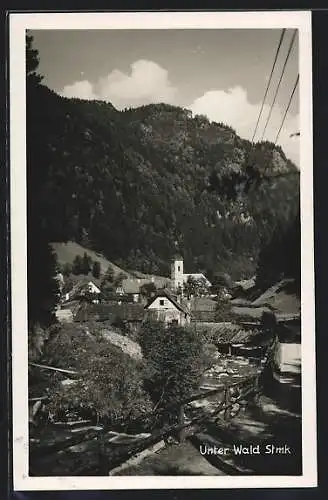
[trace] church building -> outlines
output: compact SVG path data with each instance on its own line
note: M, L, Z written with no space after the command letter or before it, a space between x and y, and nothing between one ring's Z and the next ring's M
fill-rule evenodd
M211 284L204 274L200 273L184 273L184 264L182 256L178 255L172 259L171 266L171 283L173 290L177 291L179 289L183 289L183 285L187 282L188 278L191 277L196 280L204 280L207 286L211 288Z

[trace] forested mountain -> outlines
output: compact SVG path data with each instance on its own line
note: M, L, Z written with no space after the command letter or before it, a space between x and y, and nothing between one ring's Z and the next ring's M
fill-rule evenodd
M163 104L146 106L136 109L119 112L109 103L62 98L39 84L28 95L28 132L32 140L28 143L33 168L32 183L35 175L40 176L33 189L38 185L44 227L51 241L75 240L102 252L110 259L125 267L146 272L167 273L169 260L175 251L182 252L189 270L202 270L208 273L219 270L227 271L237 278L242 271L253 273L261 238L267 239L277 223L288 220L298 207L298 176L296 167L286 159L282 151L269 143L260 144L248 155L250 144L239 138L232 129L221 124L211 123L204 117L192 117L189 111ZM248 160L258 175L289 174L270 178L244 193L238 175L245 174ZM240 191L235 200L220 191L220 183L223 187L229 180Z
M28 220L31 244L41 235L45 242L76 241L84 246L101 252L110 260L125 268L151 273L168 274L170 257L176 252L183 253L187 270L205 272L210 278L215 271L227 271L235 280L255 273L260 248L265 247L273 233L289 226L299 208L299 173L280 148L268 142L252 145L239 137L232 128L220 123L209 122L204 116L193 116L189 110L164 104L149 105L118 112L110 103L63 98L41 84L35 71L37 65L30 46L28 60L33 63L28 73L27 97ZM37 268L37 258L30 247Z

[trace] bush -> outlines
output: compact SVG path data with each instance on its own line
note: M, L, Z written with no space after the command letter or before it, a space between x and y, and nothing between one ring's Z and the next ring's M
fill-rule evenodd
M100 334L93 335L86 328L82 331L71 325L69 335L67 335L68 328L62 330L48 345L46 354L57 367L72 368L78 371L77 379L70 385L64 387L58 379L51 388L50 395L49 411L56 417L64 412L74 412L78 415L91 418L94 414L113 425L126 427L135 419L148 414L152 409L152 403L143 388L143 364L132 358L102 338ZM70 349L66 348L70 344Z

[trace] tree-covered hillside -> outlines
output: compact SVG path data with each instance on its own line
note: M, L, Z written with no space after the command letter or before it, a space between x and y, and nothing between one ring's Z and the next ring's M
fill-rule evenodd
M250 144L238 137L232 129L221 124L211 123L204 117L192 117L189 111L163 104L146 106L133 110L117 111L109 103L62 98L44 86L38 84L28 91L28 147L31 164L29 188L34 191L38 185L43 224L50 241L74 240L104 253L106 257L127 268L162 274L168 273L169 259L175 251L182 252L189 271L200 270L210 274L215 271L226 271L238 278L241 274L254 272L261 239L267 239L278 223L288 221L297 210L298 200L298 174L295 166L287 160L281 150L268 143L257 145L249 154ZM245 192L239 176L246 174L246 165L251 165L259 177L276 175ZM241 193L235 199L224 192L230 182Z
M280 148L266 142L254 146L242 139L229 127L221 123L210 122L203 116L193 116L189 110L164 104L144 106L119 112L110 103L63 98L43 85L37 73L37 52L33 51L30 40L28 50L27 113L27 136L29 223L34 235L41 230L45 241L75 241L104 254L107 258L123 267L150 273L168 274L171 255L176 252L183 253L188 271L204 271L210 277L215 272L228 272L233 278L242 278L255 272L260 247L266 245L276 228L286 227L298 211L299 185L298 170L285 156Z

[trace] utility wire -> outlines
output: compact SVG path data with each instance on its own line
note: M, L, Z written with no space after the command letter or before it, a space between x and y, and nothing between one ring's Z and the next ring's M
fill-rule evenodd
M263 140L266 130L272 114L273 108L275 104L279 89L284 75L288 60L292 49L297 32L297 28L293 34L286 57L282 70L281 74L276 90L273 101L271 105L270 111L265 125L261 139L261 141Z
M280 38L278 46L276 50L276 52L273 64L265 92L262 102L262 104L256 124L253 136L251 142L253 143L255 137L257 132L260 120L263 110L266 99L271 82L274 71L278 57L281 46L285 35L286 29L283 29Z
M284 116L276 137L274 144L276 144L283 126L288 112L294 95L299 82L299 75L298 75L295 82L292 92L290 96L289 100ZM299 135L297 134L292 134L295 135Z
M262 101L262 103L260 111L257 120L253 135L251 142L251 148L247 154L246 165L249 163L249 160L251 156L251 153L254 147L254 141L262 114L266 100L267 96L269 90L273 75L276 65L283 40L286 33L286 29L282 29L278 45L276 49L275 57L273 63L271 71L265 91Z

